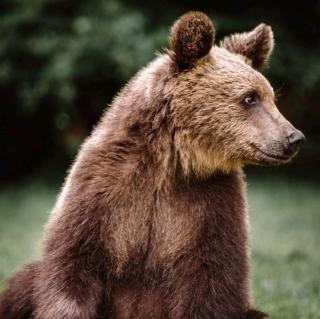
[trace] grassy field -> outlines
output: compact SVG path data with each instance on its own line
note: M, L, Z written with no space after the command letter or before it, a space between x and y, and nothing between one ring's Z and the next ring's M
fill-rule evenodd
M270 314L273 319L313 319L320 318L320 186L314 183L281 179L269 178L263 180L255 178L248 178L248 186L251 226L251 239L253 266L253 294L257 306ZM50 210L53 205L58 188L48 186L42 182L37 181L23 184L17 187L12 186L1 190L0 195L0 286L2 286L5 278L24 263L39 257L41 234Z

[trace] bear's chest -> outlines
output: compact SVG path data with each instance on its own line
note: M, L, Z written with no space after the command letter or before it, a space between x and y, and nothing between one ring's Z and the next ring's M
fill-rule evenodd
M149 270L162 268L167 264L173 263L182 256L188 254L194 255L202 249L203 241L208 245L204 248L216 254L225 254L237 245L237 240L243 236L245 211L242 193L242 182L237 176L219 175L205 181L199 180L192 182L178 184L169 191L146 196L149 192L140 190L136 194L132 192L132 199L125 202L111 217L109 221L108 251L113 259L116 273L121 276L124 270L132 272L131 274L143 272L146 266Z
M177 272L179 276L193 269L188 263L195 265L194 261L198 260L200 264L205 264L209 275L214 274L216 288L233 291L236 283L245 281L243 275L246 265L246 254L243 241L246 237L245 220L245 208L240 184L236 184L229 179L221 179L212 183L202 183L190 185L182 185L169 194L160 194L150 207L148 227L140 229L144 236L136 237L135 246L141 253L136 263L137 270L134 275L123 281L122 289L116 289L114 300L115 318L132 318L136 312L146 314L144 318L165 318L163 311L164 293L171 277ZM123 306L130 304L129 308Z
M232 176L227 176L221 175L205 181L199 181L192 183L180 185L167 196L160 197L155 206L152 219L149 249L149 262L174 261L189 253L193 254L200 249L204 242L211 247L205 247L218 253L221 247L233 247L233 245L237 245L236 241L245 235L245 203L243 198L242 185L240 180Z
M207 216L206 215L207 207L206 203L199 201L193 201L188 198L173 196L169 199L158 203L153 215L151 228L150 245L150 249L149 256L152 261L173 260L177 258L181 255L193 249L197 243L200 235L203 231Z

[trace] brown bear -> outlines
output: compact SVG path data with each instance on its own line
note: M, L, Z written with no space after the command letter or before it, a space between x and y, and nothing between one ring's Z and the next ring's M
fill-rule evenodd
M275 105L273 89L259 71L268 60L273 47L273 34L269 26L261 24L251 32L232 35L224 39L218 47L214 45L215 32L212 23L204 13L191 12L182 16L171 28L170 49L141 71L129 82L116 98L88 139L83 144L52 213L46 230L42 260L28 266L10 280L0 299L0 319L32 318L37 319L167 319L249 319L266 317L262 312L254 310L250 295L246 203L244 193L244 179L241 167L245 164L273 165L287 162L296 154L305 137L279 113Z

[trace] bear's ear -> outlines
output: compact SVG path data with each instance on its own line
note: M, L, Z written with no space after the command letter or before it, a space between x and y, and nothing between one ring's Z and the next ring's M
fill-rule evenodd
M268 61L273 49L274 45L274 39L272 30L270 26L263 24L259 24L255 29L250 32L241 33L232 35L227 37L221 42L220 46L234 53L243 55L248 61L254 69L261 69Z
M207 55L211 49L214 41L215 33L213 25L208 16L200 12L189 12L178 19L174 24L171 30L170 43L171 50L174 52L173 57L179 69L186 69L192 67L201 58Z

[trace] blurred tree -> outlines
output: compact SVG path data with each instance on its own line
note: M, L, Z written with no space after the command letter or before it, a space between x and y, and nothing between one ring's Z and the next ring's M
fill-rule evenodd
M76 1L72 0L1 0L0 5L0 95L1 99L0 118L0 139L2 153L0 159L0 177L7 178L23 175L47 160L69 162L80 142L96 122L105 106L121 86L141 67L153 58L154 52L166 46L168 29L172 23L180 14L192 9L201 9L213 18L220 38L228 33L249 30L262 21L271 24L275 32L277 45L270 67L266 72L275 86L281 89L282 110L296 124L307 132L307 136L315 145L308 154L312 159L314 152L319 152L317 136L320 132L319 123L320 45L319 41L320 1L307 1L287 4L276 1L221 1L217 3L210 1L157 1L153 2L109 0Z

